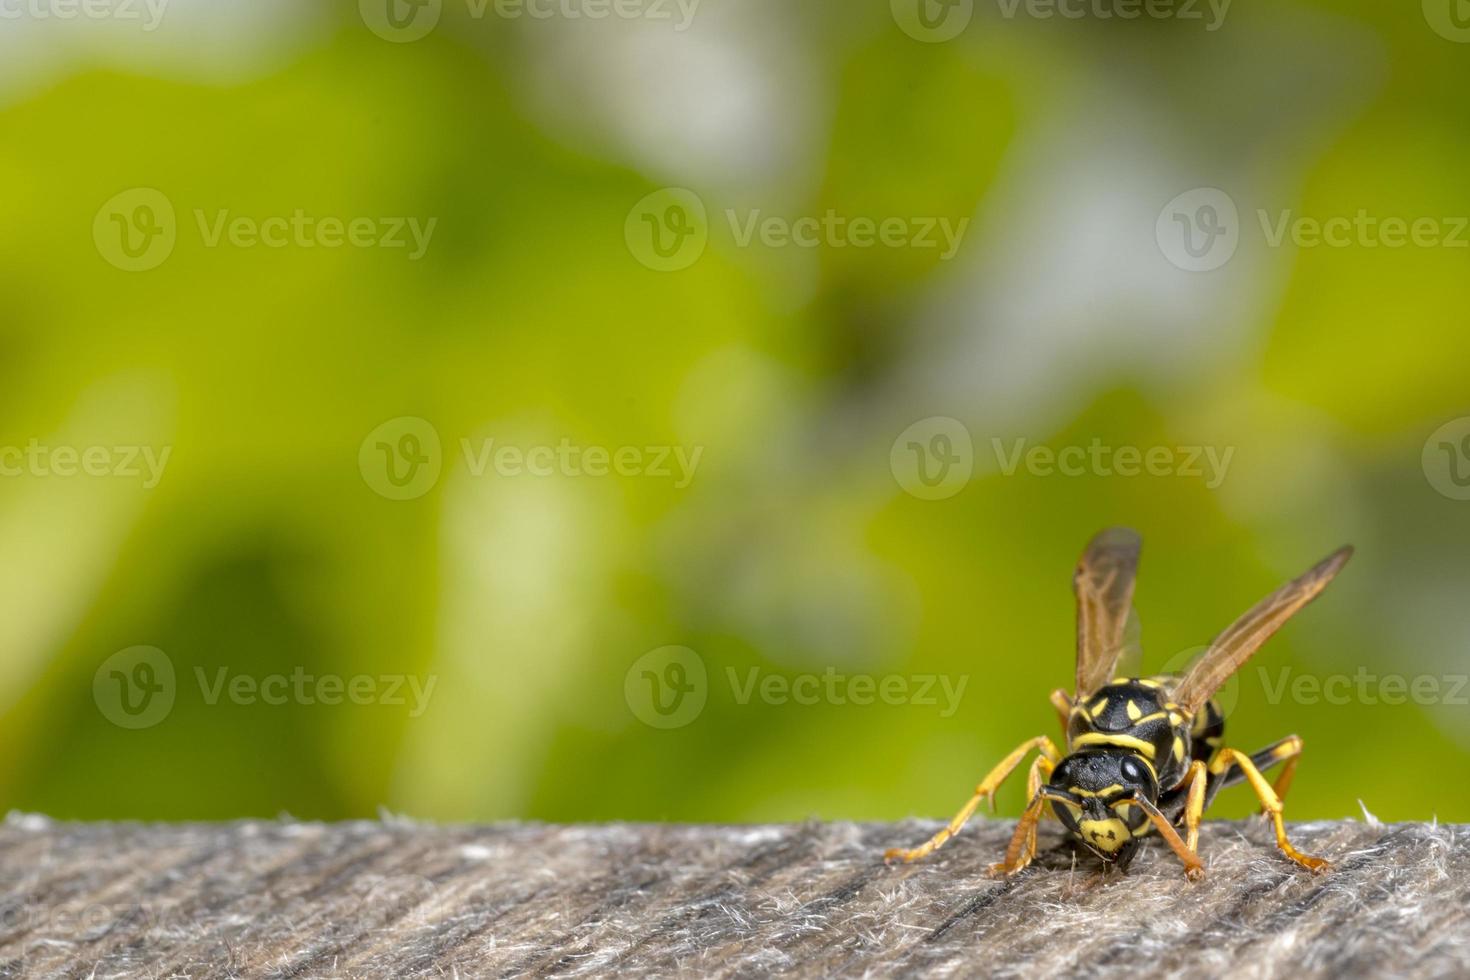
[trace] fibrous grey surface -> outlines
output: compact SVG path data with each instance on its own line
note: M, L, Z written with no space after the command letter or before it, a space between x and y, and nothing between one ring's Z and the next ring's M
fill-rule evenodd
M1125 875L1102 876L1044 824L1038 863L1013 880L990 880L983 869L1003 851L1012 822L977 821L929 861L905 867L884 867L883 848L916 843L938 826L930 823L745 826L648 825L439 827L396 821L331 825L257 821L212 825L69 824L13 815L0 830L0 977L229 977L810 976L1051 976L1094 968L1139 977L1470 976L1470 848L1465 827L1350 822L1295 825L1298 846L1334 860L1334 871L1315 878L1278 855L1267 827L1253 823L1207 823L1200 844L1209 877L1191 885L1168 850L1155 840Z

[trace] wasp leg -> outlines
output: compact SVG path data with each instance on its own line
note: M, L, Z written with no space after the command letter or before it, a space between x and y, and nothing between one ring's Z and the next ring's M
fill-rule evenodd
M1138 796L1133 802L1140 806L1152 822L1155 828L1184 866L1186 877L1193 882L1204 877L1204 870L1194 849L1181 839L1167 817L1153 804L1144 798Z
M1202 760L1195 760L1191 764L1185 779L1188 789L1184 813L1186 833L1185 843L1188 850L1197 854L1199 829L1205 805L1205 798L1209 777L1206 765Z
M1235 749L1222 749L1216 765L1231 764L1239 767L1272 820L1278 847L1288 858L1315 872L1325 871L1330 865L1325 860L1299 852L1290 842L1287 836L1282 815L1283 807L1280 798L1249 757Z
M1023 743L1012 752L988 773L977 787L972 797L947 825L926 842L915 848L895 848L885 851L884 861L899 859L907 863L926 856L939 848L959 831L973 814L982 800L988 799L993 810L994 804L994 793L1017 766L1027 753L1036 748L1052 765L1060 760L1060 754L1051 739L1045 736L1040 736Z
M1028 775L1026 799L1033 800L1046 784L1056 765L1044 755L1039 755L1034 759ZM1027 844L1027 863L1034 857L1037 851L1037 823L1031 823ZM1047 808L1043 807L1036 822L1052 815Z
M1282 802L1291 785L1303 746L1302 740L1296 735L1290 735L1251 755L1249 760L1259 770L1265 770L1284 762L1285 766L1274 782L1273 790ZM1225 772L1216 789L1236 785L1247 778L1238 765L1231 765ZM1269 812L1264 805L1260 813L1266 816Z
M1065 689L1058 688L1052 692L1049 699L1056 710L1064 735L1068 732L1071 711L1074 705L1072 700Z
M1036 829L1049 797L1049 787L1043 785L1033 795L1014 832L1002 862L990 865L987 871L994 876L1017 874L1030 864L1036 853Z
M1040 789L1049 779L1057 763L1040 753L1033 761L1027 777L1026 799L1031 800ZM1047 815L1043 812L1043 818Z

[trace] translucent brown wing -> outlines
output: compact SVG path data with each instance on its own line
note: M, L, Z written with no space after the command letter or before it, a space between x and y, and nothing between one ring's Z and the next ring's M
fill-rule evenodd
M1137 533L1127 528L1111 528L1100 532L1090 541L1079 562L1074 577L1074 590L1077 601L1077 655L1075 699L1083 699L1110 680L1125 647L1125 630L1131 605L1141 541Z
M1194 713L1293 615L1318 595L1333 579L1353 553L1352 547L1343 547L1298 578L1286 584L1262 600L1218 636L1190 668L1173 692L1173 700Z

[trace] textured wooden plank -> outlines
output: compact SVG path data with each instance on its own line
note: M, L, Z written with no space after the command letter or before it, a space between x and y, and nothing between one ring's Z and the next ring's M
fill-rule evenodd
M1348 823L1296 825L1298 843L1337 862L1333 873L1316 879L1278 858L1266 828L1249 822L1207 824L1201 844L1210 877L1190 885L1167 850L1154 842L1125 876L1102 876L1050 832L1037 865L1012 881L990 881L982 871L1003 848L1011 823L980 820L931 861L903 868L884 868L877 856L888 846L912 843L936 829L934 824L817 824L744 827L656 825L438 827L399 822L328 825L278 822L172 825L67 824L13 815L0 830L0 975L7 977L410 977L859 975L1045 976L1101 966L1165 975L1450 977L1470 975L1470 854L1465 827Z

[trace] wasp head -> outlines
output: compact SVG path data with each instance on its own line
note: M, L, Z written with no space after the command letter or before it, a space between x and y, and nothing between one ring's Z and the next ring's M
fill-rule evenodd
M1091 750L1071 754L1056 767L1047 788L1047 794L1058 817L1082 844L1106 862L1125 864L1130 860L1136 843L1135 832L1147 824L1148 816L1138 802L1157 803L1159 789L1153 770L1134 753L1118 750Z

